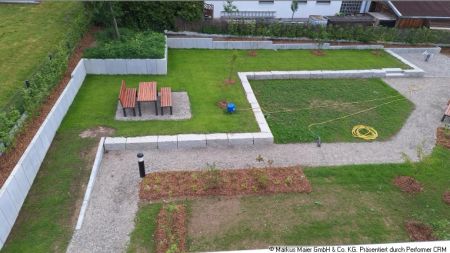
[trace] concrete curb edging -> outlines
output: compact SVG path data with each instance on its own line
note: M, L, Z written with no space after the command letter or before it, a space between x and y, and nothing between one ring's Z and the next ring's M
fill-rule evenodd
M80 211L76 225L75 230L77 230L81 229L87 208L94 185L96 177L102 161L104 152L104 145L105 137L102 137L100 141L99 142L94 162L88 183Z
M84 59L84 63L87 74L97 74L114 75L121 74L125 75L134 74L145 74L166 75L168 69L167 65L168 61L168 52L167 35L165 49L164 58L160 59Z
M84 61L82 58L71 73L71 78L63 91L26 149L0 190L0 250L6 241L11 230L36 176L59 127L83 82L87 74L84 65Z

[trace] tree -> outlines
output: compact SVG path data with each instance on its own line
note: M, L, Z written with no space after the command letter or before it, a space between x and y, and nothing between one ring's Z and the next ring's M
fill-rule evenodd
M104 1L100 2L86 2L85 5L93 14L93 23L100 24L113 27L116 39L120 39L120 34L119 32L117 18L119 18L122 14L119 4L119 2L113 1Z
M227 0L225 4L223 6L225 12L229 13L233 12L237 12L239 11L237 7L233 4L233 0Z
M294 17L295 12L297 12L298 8L298 0L292 0L291 5L292 16L291 18L293 21Z

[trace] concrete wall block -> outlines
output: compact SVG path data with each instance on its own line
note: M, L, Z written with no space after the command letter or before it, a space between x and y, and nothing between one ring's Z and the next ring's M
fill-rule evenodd
M118 74L127 74L127 66L126 61L128 60L118 59L105 59L106 71L105 75L106 74L111 74L109 75Z
M106 65L105 60L101 59L85 59L84 63L86 71L89 74L102 74L106 73Z
M233 146L240 146L253 145L253 134L251 133L230 133L229 135L228 133L229 144Z
M254 93L246 93L248 102L251 104L253 103L254 104L258 104L258 102L256 96L255 97Z
M0 211L4 216L6 219L8 224L13 225L18 214L19 210L10 194L7 190L6 187L2 187L2 189L0 192ZM4 225L3 223L2 226Z
M324 72L319 70L317 71L310 71L310 78L313 79L317 79L324 78L323 73Z
M309 79L311 75L310 71L289 71L289 79Z
M274 142L274 138L272 134L273 133L253 133L254 143L254 145L259 146L272 145Z
M178 148L206 148L206 135L204 134L182 134L178 135Z
M396 53L422 53L426 51L427 51L431 53L436 54L440 53L441 49L440 47L426 47L422 48L390 48L388 49Z
M254 73L256 72L244 72L245 76L246 76L247 80L254 80Z
M290 77L290 71L271 71L272 75L272 79L289 79Z
M147 69L147 64L145 59L127 59L126 62L126 66L127 74L148 74ZM155 73L156 71L156 65L155 67Z
M206 134L206 145L209 147L225 147L229 145L228 135L225 133L218 133L214 134Z
M124 137L108 137L105 139L104 146L106 151L123 150L125 150L126 146L126 138Z
M199 48L212 49L213 45L212 44L212 38L168 38L167 40L167 44L169 48Z
M14 175L10 175L4 185L5 185L7 189L6 190L14 201L13 204L15 204L17 210L21 210L20 209L27 194L28 190L28 188L23 188L23 186L19 184L18 180L16 179Z
M127 150L142 150L157 149L158 137L156 136L144 136L142 137L129 137L127 138L126 147Z
M253 79L256 80L263 80L272 79L272 72L254 72L254 74Z
M162 136L158 136L158 149L165 150L172 150L177 149L178 145L178 139L177 135L160 135Z
M12 227L13 226L9 224L4 216L0 210L0 224L2 224L2 226L0 226L0 249L2 248L9 234Z
M160 59L156 60L156 66L157 70L155 74L162 75L166 75L168 71L167 68L167 58L163 59Z
M409 70L405 70L402 72L406 75L404 76L411 77L422 77L426 74L425 73L424 71L419 69L420 70L414 69L407 69Z
M266 118L265 117L263 113L261 112L254 112L254 115L256 120L258 124L267 124Z
M20 159L18 164L20 164L22 168L22 169L30 183L31 184L32 184L36 176L36 171L32 161L30 157L28 156L22 156L21 161Z

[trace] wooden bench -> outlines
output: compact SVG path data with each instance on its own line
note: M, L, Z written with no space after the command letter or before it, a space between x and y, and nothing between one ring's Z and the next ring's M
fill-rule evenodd
M125 118L126 116L126 109L133 109L133 113L135 117L136 115L135 107L136 105L136 97L137 91L136 93L136 88L127 88L124 80L122 80L122 82L119 94L119 98L118 98L123 110L123 114Z
M144 102L154 102L155 109L156 115L158 115L157 102L157 87L156 89L157 83L155 82L140 82L139 85L139 89L137 101L138 102L139 116L142 116L141 109L141 103Z
M171 88L169 87L163 87L162 86L160 95L161 97L160 103L161 111L161 115L165 115L164 114L163 108L168 107L170 107L170 113L172 116L172 99Z
M450 99L447 104L447 107L445 111L444 110L444 114L441 120L442 123L444 121L446 117L450 117Z

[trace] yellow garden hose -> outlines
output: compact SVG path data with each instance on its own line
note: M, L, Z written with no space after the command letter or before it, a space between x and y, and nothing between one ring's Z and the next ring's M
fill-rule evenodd
M352 135L357 138L360 138L364 140L373 140L377 138L378 136L378 134L376 130L372 127L364 125L357 125L353 127L352 131Z

